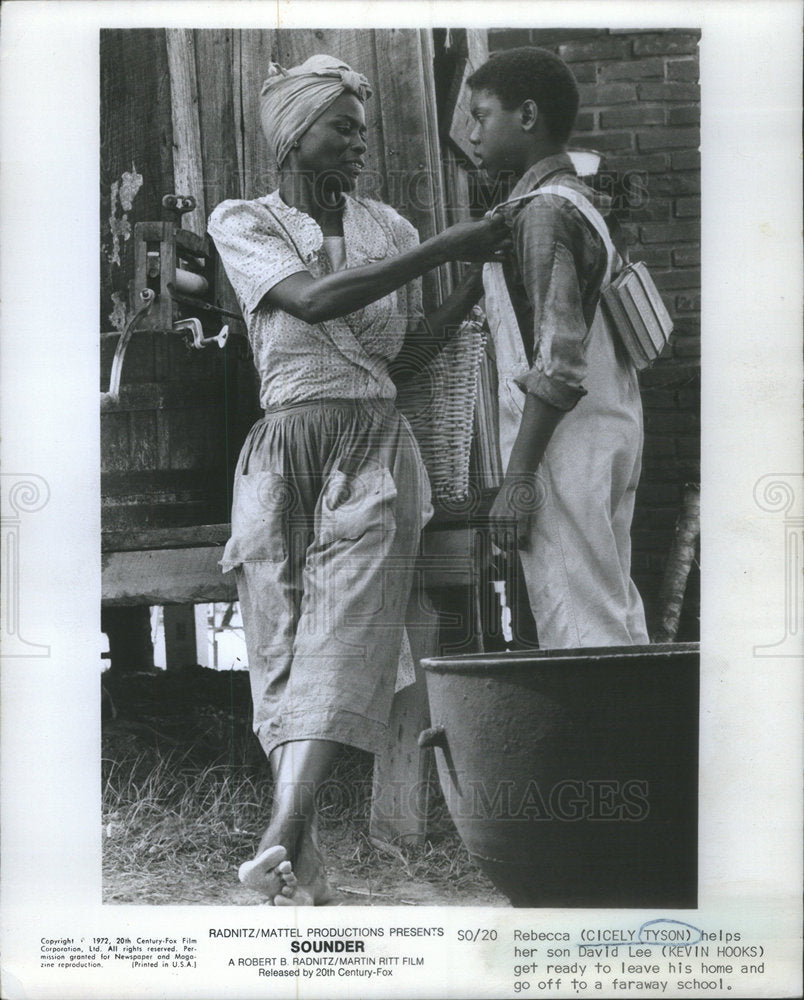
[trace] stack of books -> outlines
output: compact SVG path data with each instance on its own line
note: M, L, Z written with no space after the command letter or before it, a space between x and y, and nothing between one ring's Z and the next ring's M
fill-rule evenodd
M645 264L639 262L628 265L602 293L602 300L612 323L636 368L640 370L649 366L662 352L668 341L673 329L673 323Z

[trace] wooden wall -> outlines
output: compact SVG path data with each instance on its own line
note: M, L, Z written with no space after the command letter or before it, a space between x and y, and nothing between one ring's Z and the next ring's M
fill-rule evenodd
M271 60L290 67L321 51L338 56L369 77L375 93L366 106L370 137L361 193L390 202L416 226L423 240L446 226L447 214L433 73L434 48L430 31L411 30L108 30L101 34L101 331L121 331L127 319L127 287L133 273L132 233L136 221L160 218L160 200L165 193L193 194L199 207L182 221L185 227L202 234L208 215L222 199L259 197L276 187L276 169L259 124L259 90ZM102 488L104 529L176 527L228 520L229 489L234 461L247 428L259 414L252 365L231 347L189 353L182 337L160 332L134 334L124 365L120 407L102 415ZM446 268L424 277L425 305L433 306L450 287L451 275ZM102 389L106 389L116 339L102 337ZM221 272L224 306L237 306Z
M197 231L205 216L224 198L257 198L276 187L277 173L259 123L259 90L271 60L289 67L320 51L342 58L370 78L374 92L366 107L370 137L361 193L387 201L409 218L424 240L445 226L446 213L433 74L433 43L430 31L404 29L378 30L114 30L101 33L102 92L101 159L102 330L110 330L111 293L124 293L131 267L124 236L119 264L112 250L113 234L125 213L129 226L140 219L159 217L159 200L184 176L198 179L193 193L199 201L198 219L184 225ZM111 189L124 172L136 169L144 182L130 210L124 213L118 203L110 217ZM427 281L428 298L436 295L444 278L436 273Z

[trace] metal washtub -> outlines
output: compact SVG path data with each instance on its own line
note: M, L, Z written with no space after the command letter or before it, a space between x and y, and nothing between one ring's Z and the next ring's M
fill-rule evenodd
M697 827L699 651L697 642L661 645L505 652L424 659L432 724L420 737L420 745L435 747L439 779L453 820L472 857L515 906L690 907L697 906Z

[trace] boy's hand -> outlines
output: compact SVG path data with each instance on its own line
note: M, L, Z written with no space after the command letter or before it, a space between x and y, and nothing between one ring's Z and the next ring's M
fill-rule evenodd
M541 503L541 490L537 473L515 474L508 473L492 505L489 515L492 531L497 537L497 544L502 548L508 547L504 544L505 535L510 536L512 525L516 525L517 548L523 548L529 531L531 517Z
M525 547L530 528L530 522L546 501L546 485L538 470L553 432L564 414L562 410L552 406L530 392L526 393L522 420L511 453L504 481L490 511L492 523L497 522L499 531L503 528L502 521L507 521L509 528L512 520L517 523L517 544L519 548Z

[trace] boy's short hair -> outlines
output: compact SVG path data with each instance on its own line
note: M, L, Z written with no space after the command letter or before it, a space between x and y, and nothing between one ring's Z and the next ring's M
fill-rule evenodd
M557 56L548 50L531 46L524 46L503 51L494 55L467 79L469 88L487 90L497 96L505 109L512 110L527 100L533 100L543 116L549 134L557 141L566 142L571 133L579 105L579 94L577 84L568 66Z

